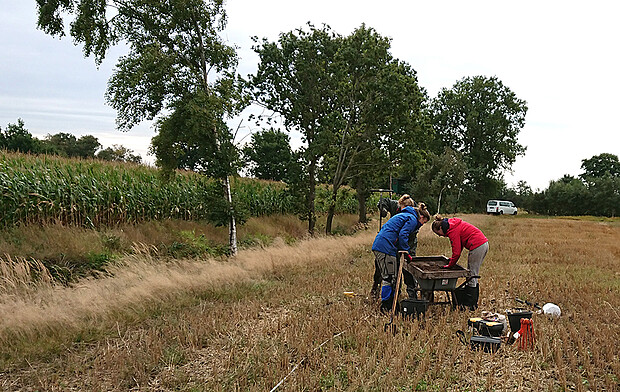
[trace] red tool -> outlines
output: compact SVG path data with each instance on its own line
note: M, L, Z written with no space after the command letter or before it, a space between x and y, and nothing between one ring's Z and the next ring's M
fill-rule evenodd
M521 327L518 332L514 334L515 339L519 341L519 349L522 350L533 349L535 340L535 336L533 326L533 322L531 319L524 318L520 319Z

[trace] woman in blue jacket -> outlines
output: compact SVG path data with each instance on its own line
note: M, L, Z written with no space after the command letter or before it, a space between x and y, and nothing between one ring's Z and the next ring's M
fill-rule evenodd
M398 252L401 251L409 252L410 248L408 242L410 234L415 232L424 224L430 220L430 215L424 203L419 203L418 208L413 207L414 201L406 195L401 198L403 207L400 212L392 217L385 223L376 237L373 244L372 249L375 256L375 265L381 272L382 279L381 290L382 309L391 309L396 283L396 274L398 266Z

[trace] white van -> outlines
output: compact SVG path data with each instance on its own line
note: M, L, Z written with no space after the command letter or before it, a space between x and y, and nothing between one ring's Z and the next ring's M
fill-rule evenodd
M487 214L491 214L504 215L502 214L517 215L517 207L513 203L509 201L499 200L489 200L487 203Z

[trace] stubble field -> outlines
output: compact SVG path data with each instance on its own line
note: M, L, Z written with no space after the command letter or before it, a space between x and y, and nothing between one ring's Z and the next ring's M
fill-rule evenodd
M17 287L0 295L0 389L10 391L132 390L139 391L270 391L283 380L276 391L344 390L349 391L540 391L620 391L620 224L611 222L474 215L460 217L480 227L490 240L490 250L481 270L480 310L473 312L452 311L442 306L432 306L423 321L396 319L397 334L384 333L383 326L388 321L367 298L374 264L370 247L376 233L376 223L352 236L308 239L289 246L281 243L263 249L243 250L236 260L163 260L147 248L120 262L112 277L86 280L70 288L47 285ZM485 310L500 312L516 307L515 297L541 303L550 302L560 305L563 315L557 320L534 314L536 344L532 351L519 351L516 346L503 346L496 354L473 352L459 342L454 331L467 328L467 319ZM449 254L449 240L434 236L426 224L419 236L418 255ZM353 297L342 295L347 290L359 294ZM466 253L458 263L466 267Z

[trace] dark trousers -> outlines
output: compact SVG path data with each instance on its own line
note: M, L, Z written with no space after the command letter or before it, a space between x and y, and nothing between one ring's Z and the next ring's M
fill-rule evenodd
M392 286L395 290L396 280L397 278L395 274L387 274L385 278L382 275L381 271L385 269L385 267L380 266L378 261L379 260L375 259L375 269L373 277L373 291L378 291L381 286L381 282L384 280L388 281ZM417 298L417 294L416 290L417 286L417 281L413 275L407 271L408 270L403 269L403 278L404 282L407 287L407 291L409 298L413 299ZM402 262L402 260L398 260L395 268L397 272L398 269L398 262Z

